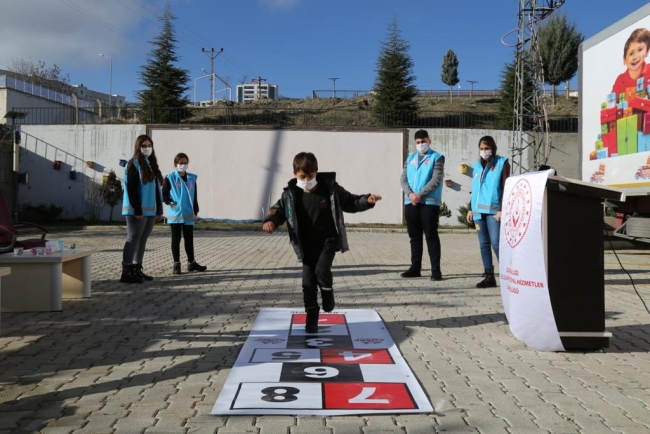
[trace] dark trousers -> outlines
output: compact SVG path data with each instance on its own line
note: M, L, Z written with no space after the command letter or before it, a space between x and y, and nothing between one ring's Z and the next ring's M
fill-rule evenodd
M169 224L172 236L171 243L172 254L174 262L180 262L180 241L182 235L184 242L184 246L187 257L189 263L191 263L195 260L194 256L193 235L193 225L188 225L179 223Z
M332 288L333 284L333 277L331 269L337 248L337 238L328 238L323 240L310 240L306 242L301 241L301 245L303 249L302 284L305 309L318 306L318 285L322 288Z
M439 206L426 205L420 204L416 205L408 204L405 207L405 215L407 226L408 234L410 238L411 254L411 267L418 271L422 269L423 241L423 234L426 241L432 270L440 270L441 249L440 240L438 233Z
M156 216L146 216L141 219L136 219L135 216L125 216L127 231L127 238L123 250L123 263L125 264L142 263L147 241L156 221Z

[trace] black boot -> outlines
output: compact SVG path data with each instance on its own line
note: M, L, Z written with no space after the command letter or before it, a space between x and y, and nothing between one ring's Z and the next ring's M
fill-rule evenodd
M144 274L143 269L142 263L138 263L135 268L136 272L136 275L142 279L144 281L152 281L154 277Z
M306 333L313 334L318 332L318 322L320 306L315 306L317 307L312 307L306 308L306 322L305 329Z
M207 266L203 266L198 264L196 261L191 261L193 262L188 263L187 267L187 271L189 272L196 271L203 272L207 270Z
M135 266L134 264L126 264L122 263L122 272L120 280L121 283L137 283L139 284L143 282L143 279L139 277L136 273Z
M412 278L421 277L421 271L412 267L407 270L406 271L401 273L400 276L403 278Z
M321 293L323 310L326 312L332 312L335 307L335 300L334 295L333 288L321 288Z
M179 262L174 262L173 267L173 274L176 275L180 275L181 273L181 263Z
M430 279L433 281L439 281L443 279L443 277L440 268L432 268L431 277Z
M485 271L485 275L484 273L485 278L480 282L476 284L477 289L478 288L486 288L495 287L497 286L496 281L494 274L494 268L493 267L489 268L486 268Z

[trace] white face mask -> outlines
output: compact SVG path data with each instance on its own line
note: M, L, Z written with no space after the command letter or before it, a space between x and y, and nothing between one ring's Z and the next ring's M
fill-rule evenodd
M176 167L177 171L180 172L186 172L187 166L189 165L185 164L177 164Z
M492 155L492 151L490 150L484 150L479 152L481 158L485 160L487 160L491 159Z
M145 156L145 157L149 157L152 153L153 152L153 148L141 148L141 154Z
M304 190L311 190L315 187L317 183L316 178L314 178L308 181L303 181L296 178L298 187Z
M416 149L417 149L419 153L423 154L427 152L430 148L430 145L427 143L419 143L421 144L416 144Z

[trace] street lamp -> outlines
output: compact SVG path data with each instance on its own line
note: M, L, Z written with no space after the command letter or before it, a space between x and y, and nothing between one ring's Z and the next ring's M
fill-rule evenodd
M330 77L332 78L328 78L328 79L333 81L333 98L336 99L336 85L335 87L336 80L340 79L337 77Z
M474 84L478 83L478 81L472 80L467 80L467 82L471 84L470 97L471 100L473 95L473 90Z
M204 78L209 77L211 77L212 74L209 74L202 76L195 79L194 82L194 99L195 107L197 104L197 81ZM201 70L204 72L208 72L202 68Z
M109 109L109 111L111 106L112 90L112 57L99 53L99 56L104 57L109 59L110 68L109 83L109 96L108 101Z

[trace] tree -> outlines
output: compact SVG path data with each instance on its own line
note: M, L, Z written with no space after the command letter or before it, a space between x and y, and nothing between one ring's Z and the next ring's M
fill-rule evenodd
M55 63L49 68L43 60L36 61L29 58L25 59L23 58L19 59L13 58L7 66L7 70L16 74L19 79L68 95L72 92L72 87L70 83L69 75L61 72L60 67Z
M86 207L86 213L90 222L97 222L100 217L102 207L104 203L101 190L101 186L91 178L86 178L83 183L83 196Z
M147 63L142 66L140 73L140 81L146 88L135 93L140 101L139 112L140 120L147 122L164 123L180 119L185 116L178 116L179 109L186 107L189 103L188 97L184 95L188 88L189 72L185 69L174 66L180 59L176 53L176 47L177 41L172 21L176 18L172 13L169 1L167 1L164 14L160 18L163 24L163 28L161 32L151 43L154 47L149 55Z
M401 36L396 18L394 18L388 29L387 41L381 43L381 49L377 65L377 76L374 87L375 99L373 110L378 119L385 125L398 125L417 112L415 79L413 72L414 63L408 53L409 45Z
M552 100L554 105L556 101L555 90L557 85L563 82L571 80L575 74L578 68L578 53L579 47L584 39L583 34L579 31L574 23L569 23L567 19L566 15L553 15L546 19L546 24L540 27L538 39L540 54L542 58L544 78L545 82L551 85L552 91Z
M458 68L459 62L453 50L449 49L447 53L443 56L443 60L441 78L442 82L450 87L450 101L454 102L453 101L453 87L459 83L458 72Z
M122 181L118 179L114 171L112 169L104 180L101 186L101 195L105 203L110 207L109 222L112 222L112 218L114 206L122 201L124 191L122 185Z
M499 105L499 128L508 130L512 130L514 126L514 121L515 113L514 106L517 99L515 82L516 82L517 65L516 59L511 62L505 64L501 74L500 102ZM529 96L533 94L535 87L529 75L525 75L525 81L523 91L524 103L528 105L524 110L532 112L534 101ZM525 128L532 128L532 119L525 119Z

